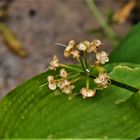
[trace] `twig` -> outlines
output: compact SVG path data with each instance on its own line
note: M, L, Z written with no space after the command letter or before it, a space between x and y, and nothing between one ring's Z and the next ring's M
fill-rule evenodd
M115 86L123 88L132 92L137 93L139 90L140 92L140 89L134 87L123 83L121 83L117 81L110 79L112 85L116 85ZM94 76L90 75L90 78L97 78Z
M94 0L86 0L89 8L90 8L90 9L92 13L96 18L98 21L100 25L105 31L105 32L107 35L111 40L112 41L113 39L113 44L116 45L117 41L116 42L117 35L116 34L109 26L100 13L94 2Z

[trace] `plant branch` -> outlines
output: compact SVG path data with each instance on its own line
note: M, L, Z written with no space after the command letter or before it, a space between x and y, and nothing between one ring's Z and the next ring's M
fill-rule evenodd
M88 69L88 65L87 58L87 53L88 52L84 51L84 58L86 69Z
M86 71L85 67L81 58L82 57L79 57L79 61L80 61L82 68L83 66L84 71Z
M108 79L110 80L112 85L125 89L130 91L136 93L139 91L140 91L140 89L137 88L123 83L117 81L112 79ZM80 70L71 66L65 65L66 64L61 64L60 66L71 69L72 70L74 70L82 74L87 75L87 72L85 71ZM95 79L96 77L97 76L89 75L89 77Z
M119 81L111 80L111 84L117 86L131 91L136 93L136 91L137 93L140 89L134 87L123 83L117 82Z
M100 13L94 2L94 0L86 0L87 2L87 4L91 11L94 16L95 16L99 23L101 27L102 27L109 38L114 41L113 43L115 44L116 43L116 39L117 37L116 33L112 30L104 19L102 15Z
M137 93L139 90L140 92L140 89L134 87L123 83L121 83L117 81L110 79L112 85L114 85L118 87L123 88L132 92ZM90 75L90 78L97 78L94 76Z
M66 68L77 71L78 72L82 72L84 71L77 68L73 67L69 65L66 65L61 63L60 66Z

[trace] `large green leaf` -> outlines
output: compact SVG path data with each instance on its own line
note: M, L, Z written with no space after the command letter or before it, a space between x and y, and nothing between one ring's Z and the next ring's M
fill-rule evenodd
M63 94L55 96L46 86L39 88L46 80L46 76L53 73L50 71L40 75L28 81L11 92L3 99L0 102L0 138L11 138L16 137L20 138L25 137L37 137L41 138L50 137L78 137L83 138L87 137L89 138L93 137L104 138L111 137L130 138L134 139L140 136L140 117L139 98L140 98L138 93L134 94L128 90L117 87L112 85L108 89L101 91L97 92L96 96L92 98L88 99L84 99L80 96L77 96L69 100L68 96ZM135 87L140 88L140 67L135 68L131 68L127 66L116 66L110 74L111 78L120 82L131 85ZM78 83L77 93L80 87Z
M110 62L127 62L140 63L140 24L136 25L133 29L132 27L131 33L130 31L128 34L120 43L113 51L110 55Z

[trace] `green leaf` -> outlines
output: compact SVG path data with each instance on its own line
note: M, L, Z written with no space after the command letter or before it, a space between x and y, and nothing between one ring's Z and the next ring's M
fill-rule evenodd
M61 94L56 96L53 92L50 91L47 86L41 87L39 86L46 82L47 75L54 74L56 73L49 71L46 73L44 73L26 82L25 83L9 93L5 98L0 101L0 138L23 138L27 137L34 138L90 138L94 137L101 138L130 138L134 139L140 136L140 113L139 101L140 97L139 93L134 94L128 90L117 87L112 85L107 89L97 92L95 97L88 99L83 99L81 95L74 97L70 100L67 95ZM140 67L134 68L129 68L131 67L120 65L122 66L116 66L110 74L111 78L120 82L131 85L135 87L140 88ZM80 82L77 86L77 91L78 93L81 87Z
M113 51L110 55L110 62L125 62L140 63L140 24L136 25L133 29L132 27L131 33L130 31L128 34L120 43Z

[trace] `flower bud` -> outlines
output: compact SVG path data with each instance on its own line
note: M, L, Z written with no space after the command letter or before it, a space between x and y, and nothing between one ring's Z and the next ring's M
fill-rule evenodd
M71 53L71 54L73 57L74 58L79 58L80 56L80 52L77 50L73 50Z
M85 40L81 43L85 43L83 44L87 46L88 49L90 46L90 42L86 40Z
M69 45L76 45L76 44L75 40L70 40L68 44Z
M101 46L101 44L102 44L100 40L96 39L94 39L91 43L91 45L93 45L97 47Z
M60 72L60 77L65 78L69 77L68 76L68 74L66 70L65 69L61 69Z
M80 91L83 96L83 98L93 97L95 95L96 91L96 90L84 88L82 88L81 91Z
M99 51L96 55L97 60L102 64L104 64L109 61L108 54L106 52L102 51L100 53Z
M70 55L70 53L65 50L64 53L64 57L68 58Z
M83 43L79 43L77 46L78 50L82 51L86 51L87 50L87 46L82 42Z

